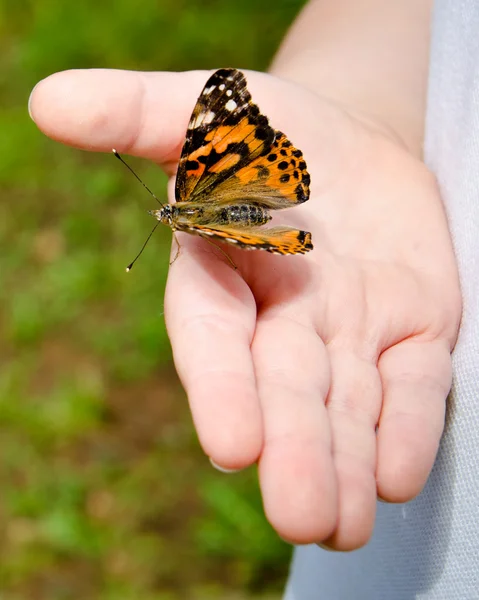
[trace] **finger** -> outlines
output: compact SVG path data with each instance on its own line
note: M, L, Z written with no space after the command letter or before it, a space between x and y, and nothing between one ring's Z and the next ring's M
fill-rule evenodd
M396 344L381 355L379 367L384 389L384 401L378 429L378 458L377 477L378 493L381 498L393 502L404 502L410 500L421 491L432 468L437 452L444 424L446 398L451 384L451 358L448 344L442 340L425 342L412 339Z
M118 151L144 156L162 163L178 160L189 118L196 100L207 77L205 71L195 71L183 73L149 73L115 70L94 69L90 70L73 70L57 73L39 82L32 92L29 103L29 110L37 126L46 134L54 139L73 146L94 151L110 151L115 147Z
M326 544L339 550L350 550L361 547L368 541L372 533L375 518L376 496L376 442L375 429L381 406L381 383L375 363L343 347L336 346L332 342L328 347L331 363L331 372L332 382L327 404L332 433L334 458L339 493L338 506L339 515L336 529L333 535Z
M296 543L308 543L320 540L329 535L334 527L336 519L336 484L331 455L331 440L324 403L329 384L329 369L325 348L313 328L285 317L270 317L266 313L259 319L252 348L255 364L258 390L263 411L264 427L264 446L259 465L259 472L265 510L268 519L282 537Z
M255 302L248 287L227 262L219 260L213 249L196 245L194 239L186 235L181 238L181 253L170 270L165 299L165 313L177 370L187 392L193 417L200 441L206 453L218 465L227 469L239 469L256 462L262 447L262 418L256 390L255 377L250 347L254 331L256 312Z
M37 126L48 136L63 143L87 150L109 152L114 148L119 151L149 158L164 165L170 173L174 172L184 140L188 122L197 99L211 71L171 72L143 72L101 69L85 70L69 70L54 74L39 82L32 91L29 101L29 111ZM311 129L299 127L297 115L291 109L294 98L302 97L302 122L311 123L317 116L317 99L312 93L308 102L308 92L292 85L287 81L252 71L247 71L248 86L255 100L271 119L272 125L298 129L298 142L306 148L310 144ZM327 124L334 116L323 106L324 120ZM319 155L323 164L329 160L331 152ZM308 151L317 155L318 150L316 142ZM278 98L289 98L289 102L278 102ZM326 173L332 170L324 168Z

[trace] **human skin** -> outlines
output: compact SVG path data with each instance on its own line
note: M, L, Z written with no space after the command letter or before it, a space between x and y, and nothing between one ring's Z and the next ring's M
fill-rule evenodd
M451 382L451 351L456 340L461 310L459 284L447 223L435 179L420 160L424 108L429 10L425 2L373 0L344 0L334 3L313 1L296 23L272 67L274 75L246 72L251 95L276 128L284 130L295 145L303 150L311 176L311 200L279 215L278 221L312 231L315 249L306 256L285 257L227 247L238 269L234 270L222 254L200 238L180 233L181 253L170 269L165 300L165 315L178 372L187 392L198 436L206 454L223 469L240 469L257 462L266 516L282 538L297 543L320 542L334 549L352 550L366 543L372 533L377 495L389 502L406 502L422 490L433 464L444 424L445 403ZM191 111L209 72L147 73L101 70L60 72L40 82L31 95L30 111L39 128L56 141L93 151L110 152L112 148L156 161L171 177L169 192L172 200L174 176ZM395 46L386 62L381 48L388 42ZM364 14L377 20L372 31ZM355 42L348 42L348 31L356 32ZM383 32L376 40L370 31ZM384 85L385 72L392 83Z

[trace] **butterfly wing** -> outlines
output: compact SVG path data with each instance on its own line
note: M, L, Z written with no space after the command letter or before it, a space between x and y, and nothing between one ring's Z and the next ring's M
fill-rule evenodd
M211 228L203 226L199 227L193 226L179 228L180 230L199 235L211 240L224 241L241 248L246 249L262 249L274 254L284 255L305 254L314 248L311 239L311 234L308 232L288 227L281 226L270 228L250 227L252 228L237 228L216 226Z
M273 129L266 118L252 102L244 75L235 69L220 69L209 78L196 104L191 117L177 173L175 192L177 202L196 204L209 203L220 205L254 203L265 208L277 209L290 207L308 200L310 177L301 151L294 147L284 134ZM230 224L222 226L210 223L197 224L192 219L188 222L175 222L175 229L226 242L247 249L261 249L278 254L303 254L313 249L310 233L289 227L264 228Z
M247 89L245 76L237 69L220 69L209 78L197 101L190 120L180 160L176 179L175 196L177 201L206 201L213 195L217 201L217 194L211 194L212 190L226 180L233 174L259 157L268 153L275 139L275 131L270 127L267 119L252 102L250 94Z
M271 150L266 154L258 157L238 170L231 174L230 178L218 184L214 191L215 201L219 204L225 204L237 202L253 202L266 208L277 209L287 208L308 201L310 193L310 178L302 151L294 147L282 132L276 131Z

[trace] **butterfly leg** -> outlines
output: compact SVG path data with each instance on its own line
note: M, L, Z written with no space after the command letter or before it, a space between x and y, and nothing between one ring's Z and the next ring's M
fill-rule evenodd
M237 266L227 252L221 248L221 247L209 239L205 237L202 239L204 239L210 244L216 247L227 259L235 271L239 268Z
M176 261L179 256L181 248L181 246L177 237L175 233L173 231L173 238L175 241L177 249L174 257L173 260L170 261L170 266Z

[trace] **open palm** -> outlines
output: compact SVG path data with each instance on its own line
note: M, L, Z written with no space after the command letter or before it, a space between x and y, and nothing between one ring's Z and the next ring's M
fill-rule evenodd
M227 248L238 267L236 272L221 253L202 239L180 233L181 253L171 267L166 296L166 318L178 371L187 392L203 449L218 466L237 470L258 461L266 515L281 536L297 543L323 542L338 549L353 549L365 543L372 532L377 494L387 501L405 501L417 494L425 483L435 457L444 422L445 401L451 382L450 352L455 342L460 315L460 298L455 264L446 221L434 179L421 162L413 158L393 135L298 86L261 73L246 74L254 101L305 155L311 176L311 201L278 215L277 222L312 231L315 250L305 256L282 257ZM62 72L39 83L31 98L31 111L37 125L48 135L67 144L98 151L116 149L156 160L173 176L191 111L208 73L141 73L95 70Z

